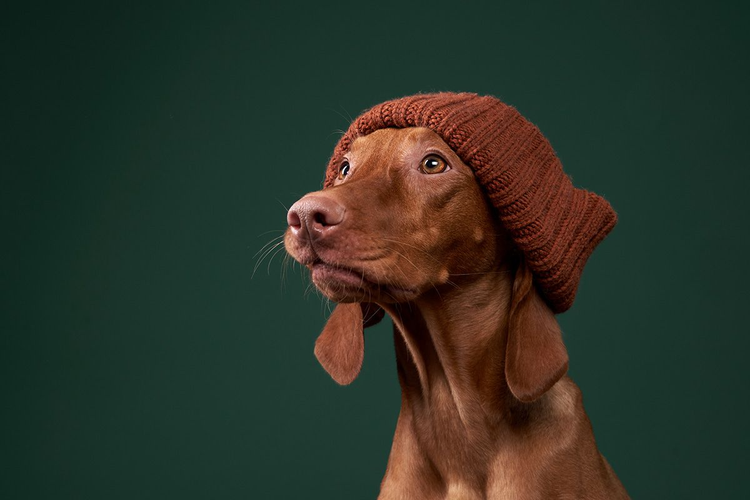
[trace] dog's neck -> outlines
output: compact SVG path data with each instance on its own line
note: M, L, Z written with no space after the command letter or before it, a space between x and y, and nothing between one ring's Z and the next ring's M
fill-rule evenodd
M494 463L503 454L529 454L534 447L544 449L567 424L565 419L572 415L573 399L563 393L571 390L566 380L532 403L522 403L513 396L506 380L505 369L505 354L513 286L514 268L499 266L495 271L477 275L449 289L436 290L409 304L384 306L393 320L398 371L402 392L402 402L397 432L411 437L402 439L409 443L446 484L465 484L480 492ZM562 412L552 407L565 408Z
M429 414L438 418L441 412L455 412L466 428L486 426L502 418L507 409L508 391L503 370L504 366L505 343L514 271L508 266L499 265L493 270L427 293L412 303L386 306L397 330L397 360L404 397L413 408L430 407ZM399 350L398 332L403 340Z
M393 319L398 373L402 391L401 410L386 478L397 483L403 477L398 471L414 470L440 491L447 491L445 498L457 498L467 492L475 493L461 498L482 498L488 487L509 497L526 497L536 483L527 476L553 465L565 468L567 461L549 459L565 450L574 450L568 457L593 457L586 467L605 478L613 474L598 454L577 386L565 376L534 402L524 403L515 398L506 381L505 357L513 289L513 270L498 269L449 290L434 291L409 304L383 306ZM610 480L613 491L617 488L616 479Z

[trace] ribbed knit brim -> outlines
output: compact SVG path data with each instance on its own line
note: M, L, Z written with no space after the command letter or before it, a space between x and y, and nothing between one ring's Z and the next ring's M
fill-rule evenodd
M608 202L596 194L574 187L549 143L538 128L521 116L516 109L491 96L481 96L471 93L438 93L414 95L382 103L363 113L350 126L335 148L326 173L325 188L333 185L342 158L356 138L384 128L426 127L437 133L473 171L495 208L501 222L522 252L535 277L537 286L554 312L559 313L569 309L573 303L585 263L596 246L616 224L618 217Z

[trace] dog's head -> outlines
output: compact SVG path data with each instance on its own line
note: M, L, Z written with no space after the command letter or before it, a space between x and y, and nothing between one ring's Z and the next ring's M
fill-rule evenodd
M363 328L378 322L384 313L378 305L415 301L423 294L454 285L453 280L465 280L498 269L501 264L511 262L515 273L506 340L505 374L514 396L523 401L533 401L555 383L567 370L567 356L554 314L537 290L532 274L475 177L475 173L437 133L425 127L406 128L385 128L357 138L340 159L333 184L323 190L306 195L292 206L288 214L289 227L285 236L286 250L299 262L309 268L315 287L338 304L316 344L316 354L321 363L336 381L342 384L350 383L359 374L364 352Z
M310 268L314 284L330 299L337 302L404 302L414 299L426 290L447 283L450 275L486 271L495 263L499 252L508 246L472 172L436 133L426 128L383 129L357 139L341 161L338 176L332 187L306 195L292 206L288 213L287 250L297 261Z

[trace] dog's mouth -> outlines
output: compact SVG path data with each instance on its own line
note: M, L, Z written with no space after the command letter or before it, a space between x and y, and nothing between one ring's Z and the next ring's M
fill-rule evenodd
M381 283L369 277L366 271L327 263L319 258L309 265L313 282L324 294L337 302L371 300L377 298L391 299L395 301L408 300L418 295L416 288L408 288L393 284Z
M341 252L323 248L325 254L330 256L321 256L319 249L314 247L311 241L298 242L287 230L285 242L288 253L298 262L310 270L313 283L328 298L336 302L366 302L380 301L393 303L410 301L418 297L424 287L409 287L392 281L388 277L372 271L379 267L391 269L393 266L386 263L379 264L389 253L377 249L362 253L361 258L354 258L351 254L345 255ZM355 265L343 265L342 260L348 263L351 262Z

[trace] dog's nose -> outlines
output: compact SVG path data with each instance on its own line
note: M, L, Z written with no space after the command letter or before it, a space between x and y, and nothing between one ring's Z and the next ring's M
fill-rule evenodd
M344 207L331 198L319 194L317 195L309 195L304 197L291 206L287 215L287 221L293 234L298 237L302 237L309 234L311 238L318 238L324 236L333 228L341 223L344 219L345 211Z

